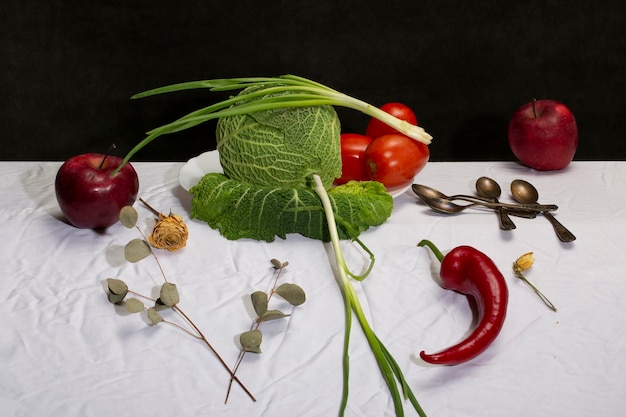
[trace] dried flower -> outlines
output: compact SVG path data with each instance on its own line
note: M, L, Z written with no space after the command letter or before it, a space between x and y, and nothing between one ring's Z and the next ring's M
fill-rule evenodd
M544 303L550 309L555 312L557 311L556 307L552 304L546 296L541 293L532 283L531 284L521 272L528 270L534 263L534 259L533 252L530 252L523 255L517 259L513 265L513 270L516 276L527 284L537 295Z
M514 271L516 274L520 272L528 270L533 264L535 259L534 260L533 252L530 252L523 255L516 260L513 267Z
M175 251L186 246L188 235L188 229L181 216L180 216L171 213L167 216L160 214L152 233L148 240L156 249L165 249L169 251Z

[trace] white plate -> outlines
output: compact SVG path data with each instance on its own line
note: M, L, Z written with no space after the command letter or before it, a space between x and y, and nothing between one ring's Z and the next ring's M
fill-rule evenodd
M214 150L205 152L187 161L179 171L178 179L181 186L187 191L197 184L203 176L209 173L224 173L220 163L218 151ZM411 187L412 183L407 185L387 190L394 198L406 192Z
M224 173L220 163L218 150L205 152L187 161L179 171L178 178L180 185L187 191L197 184L203 176L209 173Z

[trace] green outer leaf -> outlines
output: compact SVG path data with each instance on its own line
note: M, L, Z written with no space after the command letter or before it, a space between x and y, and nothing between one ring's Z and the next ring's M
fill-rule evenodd
M170 283L164 283L161 287L160 291L160 295L159 299L163 302L162 303L169 307L173 307L174 305L178 304L179 300L179 294L177 289L176 284Z
M245 332L240 335L240 342L244 350L250 352L257 353L261 353L260 346L262 342L262 332L257 329Z
M310 238L326 241L330 239L325 215L319 198L313 190L308 188L277 188L256 186L229 179L225 175L213 173L205 175L190 191L193 196L191 216L207 222L213 229L218 229L223 236L232 240L247 238L272 242L276 236L284 239L289 233L297 233ZM381 183L371 182L354 182L332 188L328 193L335 211L337 222L343 226L340 230L340 238L354 238L371 226L376 226L385 222L391 214L393 207L393 200Z
M265 292L261 291L256 291L251 294L251 300L256 314L260 317L267 312L268 306L268 296Z
M295 284L289 283L285 283L276 288L276 293L288 302L294 306L298 306L302 304L306 301L306 295L303 289L299 286Z
M133 228L137 224L138 218L138 214L136 210L131 206L124 206L121 210L119 216L120 221L125 227L129 228Z
M129 242L125 245L124 251L125 257L127 261L134 263L139 261L150 255L151 251L150 247L146 241L142 239L134 239Z
M136 298L131 298L127 300L126 299L125 307L126 305L126 310L130 313L137 313L143 311L145 308L144 303L139 300Z

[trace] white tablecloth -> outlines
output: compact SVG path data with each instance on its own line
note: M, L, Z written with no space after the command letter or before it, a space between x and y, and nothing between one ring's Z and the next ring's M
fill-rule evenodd
M254 403L235 385L227 405L224 401L229 376L206 346L171 325L150 326L138 315L128 315L107 302L103 281L112 276L125 280L133 290L150 295L163 280L152 257L132 265L123 259L122 248L129 240L140 237L138 231L116 224L103 233L73 228L63 221L55 199L53 183L60 162L0 162L0 226L2 277L0 281L0 408L3 416L98 416L121 415L179 416L337 416L341 394L344 304L332 270L330 245L295 235L269 244L250 240L228 241L203 223L189 219L190 197L177 183L178 163L134 163L140 178L140 196L164 213L182 214L191 231L187 248L177 252L158 251L158 258L169 280L176 283L181 294L180 307L195 321L228 364L233 365L239 352L236 339L252 322L247 295L256 290L267 290L272 282L271 258L290 262L279 282L294 282L305 289L308 299L301 307L276 306L291 314L290 318L261 324L264 337L261 355L248 354L237 374L258 400ZM485 174L499 181L505 191L502 200L511 201L507 186L516 178L528 179L538 187L541 202L558 204L556 215L579 238L573 243L560 243L546 219L515 219L518 227L513 231L500 231L494 212L476 210L453 216L436 214L407 192L395 200L394 213L386 224L362 234L362 239L377 257L373 272L364 282L354 284L374 329L396 359L428 416L621 416L626 408L626 265L624 258L626 228L626 162L575 162L562 172L540 173L512 163L488 163L430 163L415 180L448 193L472 193L475 179ZM458 245L471 245L490 255L506 277L510 293L508 317L496 342L480 357L459 366L430 366L418 359L420 350L437 351L465 337L473 324L467 298L439 287L436 281L438 266L430 252L415 245L427 237L445 252ZM351 375L347 416L394 416L391 398L358 324L354 320L350 351ZM557 314L547 309L525 284L513 276L511 266L517 256L533 250L537 262L525 275L558 306ZM364 257L351 243L343 242L349 264L357 271L364 266ZM148 232L154 215L137 203L141 228ZM405 415L416 415L407 401Z

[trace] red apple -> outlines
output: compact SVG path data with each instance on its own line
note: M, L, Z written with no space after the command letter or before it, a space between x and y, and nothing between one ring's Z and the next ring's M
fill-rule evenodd
M578 144L578 132L575 119L571 111L563 104L553 100L544 99L542 100L535 100L522 106L512 115L508 128L508 137L509 145L513 153L524 165L541 171L558 170L564 169L573 160Z
M57 174L55 182L55 188L57 200L62 211L71 224L79 228L104 229L118 221L121 208L134 203L137 197L139 185L138 177L135 170L130 163L126 163L117 174L112 175L113 171L118 167L122 159L117 157L94 153L89 153L72 157L61 166Z

